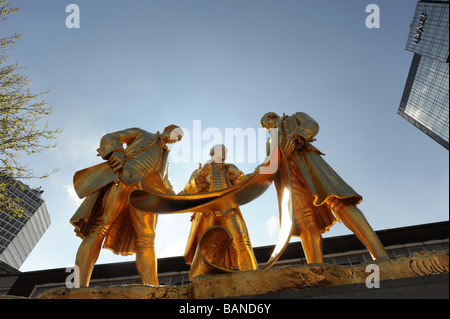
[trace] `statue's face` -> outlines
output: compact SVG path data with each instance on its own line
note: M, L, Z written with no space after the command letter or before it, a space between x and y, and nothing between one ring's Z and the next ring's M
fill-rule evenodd
M181 128L176 128L170 131L167 131L161 134L161 137L164 143L169 144L175 143L181 140L184 134Z
M214 149L214 153L212 157L213 162L217 163L221 163L225 162L226 158L227 152L226 148L222 147L218 147Z

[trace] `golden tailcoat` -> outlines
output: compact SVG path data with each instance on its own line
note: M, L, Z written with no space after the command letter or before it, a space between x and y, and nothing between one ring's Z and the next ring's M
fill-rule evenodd
M76 174L74 178L75 189L82 184L85 190L83 194L89 193L70 221L75 228L76 235L82 238L88 235L97 218L103 214L107 203L103 203L103 194L117 182L116 178L122 180L130 190L140 188L140 181L150 172L156 171L160 173L168 189L172 190L167 174L167 160L169 149L161 140L159 132L155 134L138 128L131 128L107 134L101 140L98 155L107 160L113 152L120 151L124 152L125 157L123 166L117 175L112 174L112 169L105 163L90 168L83 174ZM128 211L133 208L127 205L127 209L119 215L106 236L103 247L111 250L117 254L128 255L136 252L136 234ZM127 148L122 148L125 143Z
M215 164L208 163L193 172L190 179L184 189L180 194L195 194L209 192L227 188L240 182L246 177L235 165L226 163ZM187 264L191 264L195 254L200 237L209 226L214 222L208 219L217 217L227 219L230 214L237 214L238 218L236 219L239 224L232 228L227 227L234 238L238 231L242 231L244 236L249 238L248 231L241 212L239 208L235 208L212 213L194 213L191 219L192 223L187 245L184 255ZM237 266L236 254L231 248L226 254L224 263L221 267L232 268Z
M341 199L345 199L356 205L362 200L362 197L353 190L328 164L322 157L324 155L313 146L311 144L319 130L319 125L315 120L305 113L298 112L290 116L283 116L276 122L275 126L278 130L278 143L282 149L286 143L288 137L295 133L299 134L306 142L305 146L296 148L291 154L288 159L288 163L291 173L292 185L295 206L294 219L294 228L293 235L299 236L300 232L295 219L301 218L300 213L297 209L298 206L309 206L308 208L313 211L315 222L322 232L326 232L336 221L336 219L329 208L326 204L328 199L335 197ZM303 186L301 199L295 199L296 195L296 190L302 187L298 185L305 185ZM308 202L304 203L306 197ZM289 185L280 185L284 187Z

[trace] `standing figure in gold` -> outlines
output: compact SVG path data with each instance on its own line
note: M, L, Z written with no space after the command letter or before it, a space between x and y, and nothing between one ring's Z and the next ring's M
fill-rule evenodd
M151 172L159 172L168 190L174 192L168 180L168 171L167 158L170 150L166 145L180 140L182 136L182 131L178 126L170 125L165 128L162 134L158 132L154 134L138 128L127 129L105 135L101 140L98 155L107 162L77 172L74 177L74 186L80 198L87 197L83 202L70 221L75 227L75 231L83 240L78 250L75 263L79 270L80 286L85 287L89 286L91 274L103 243L103 247L112 250L115 254L128 255L136 253L136 265L143 284L158 285L157 262L154 244L157 215L142 212L131 207L128 201L129 195L133 190L142 188L141 184L146 175ZM126 143L126 149L122 146Z
M214 226L222 226L229 230L233 240L222 261L224 264L216 265L223 268L234 269L241 271L253 270L257 268L257 262L255 258L244 219L239 208L234 208L210 213L195 213L192 218L192 223L187 245L184 256L187 264L191 265L198 246L199 241L204 232ZM180 194L194 194L218 191L239 183L245 179L245 175L236 166L232 164L225 163L227 148L223 145L216 145L210 150L211 160L203 166L194 171L184 189Z
M323 263L322 242L322 233L326 232L338 220L353 232L369 251L373 259L388 257L386 252L378 237L369 224L363 214L356 206L362 201L362 197L353 190L324 160L321 152L311 145L319 129L317 122L307 114L298 112L290 116L285 115L282 117L270 111L261 118L261 126L267 129L276 128L278 132L278 145L284 152L290 174L290 185L280 185L290 188L294 207L294 223L292 235L300 237L305 255L308 263Z

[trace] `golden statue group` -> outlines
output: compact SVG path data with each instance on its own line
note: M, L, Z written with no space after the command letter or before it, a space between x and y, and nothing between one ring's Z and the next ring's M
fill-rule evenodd
M363 200L323 159L323 154L311 144L319 129L317 122L305 113L298 112L290 116L269 112L262 117L261 125L272 133L268 141L269 154L265 162L256 168L254 172L246 175L234 165L225 162L227 153L225 145L216 145L210 150L211 159L193 172L184 189L176 195L169 181L167 161L169 150L167 145L181 140L183 132L177 125L170 125L161 133L152 133L136 128L106 134L101 140L98 154L105 162L77 172L74 176L74 185L77 195L85 200L70 220L82 242L78 250L75 263L78 267L80 287L88 287L93 269L102 247L123 255L136 254L136 265L143 285L158 285L157 260L155 250L155 231L158 214L193 213L191 229L184 256L187 264L191 266L190 277L221 272L251 271L258 268L248 232L240 207L261 195L273 183L277 192L280 221L280 235L271 258L263 268L271 267L282 253L292 236L299 236L308 264L323 263L322 236L336 221L341 222L354 233L369 251L373 259L386 258L387 254L380 241L362 213L356 206Z

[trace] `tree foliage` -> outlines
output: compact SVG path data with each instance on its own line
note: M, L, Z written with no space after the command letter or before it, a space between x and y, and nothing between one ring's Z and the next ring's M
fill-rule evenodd
M13 187L23 187L23 183L13 183L14 179L45 178L49 173L35 175L33 169L21 161L22 157L42 152L47 149L56 147L55 138L62 131L58 129L53 130L49 128L47 123L42 123L43 117L51 114L52 109L42 97L49 91L33 94L29 88L30 79L18 72L22 69L17 62L8 64L9 52L22 35L16 34L0 39L0 210L5 210L12 215L21 215L23 211L15 198L7 190ZM19 8L13 6L5 0L0 0L0 23L4 23L8 16L19 11Z

